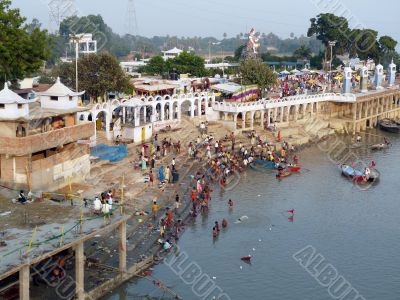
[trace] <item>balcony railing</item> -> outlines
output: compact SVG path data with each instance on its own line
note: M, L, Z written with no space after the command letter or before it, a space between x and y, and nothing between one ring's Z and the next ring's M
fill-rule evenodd
M54 130L39 134L23 137L0 137L0 154L6 154L16 156L21 156L57 147L83 139L87 139L95 134L95 122L90 122L60 129Z

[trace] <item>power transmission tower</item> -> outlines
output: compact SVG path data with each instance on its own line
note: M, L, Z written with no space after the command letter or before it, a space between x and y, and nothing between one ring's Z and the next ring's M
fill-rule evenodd
M72 16L77 15L77 10L75 6L75 0L49 0L48 3L49 11L50 27L53 32L58 32L61 23L64 19Z
M126 33L130 34L131 35L137 35L139 31L138 32L138 27L136 15L135 3L134 0L128 0L128 4L126 18L126 24L125 22L126 29Z

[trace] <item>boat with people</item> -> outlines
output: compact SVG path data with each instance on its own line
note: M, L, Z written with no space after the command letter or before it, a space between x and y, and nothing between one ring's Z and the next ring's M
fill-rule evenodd
M390 119L383 119L378 121L379 128L382 130L393 133L400 133L400 124L394 120Z
M373 166L367 167L362 171L348 165L343 164L341 167L342 175L358 183L367 183L376 182L379 178L380 174L379 173Z

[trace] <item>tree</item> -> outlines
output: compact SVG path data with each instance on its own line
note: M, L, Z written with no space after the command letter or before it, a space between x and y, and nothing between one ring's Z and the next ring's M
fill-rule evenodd
M204 64L205 62L203 58L192 53L184 51L180 55L173 59L172 60L172 65L176 70L179 74L189 73L190 75L201 77L206 75L207 74L207 70L205 68ZM169 71L173 71L170 68Z
M352 29L349 40L349 52L351 56L357 56L361 59L366 59L370 58L376 60L374 61L379 61L381 57L380 48L379 44L377 40L378 32L374 30L370 29Z
M310 49L310 48L306 47L308 46L302 45L302 46L294 51L293 56L299 59L310 59L312 57L312 53Z
M39 70L43 66L43 62L50 56L50 50L49 46L50 40L46 30L41 30L38 22L28 25L24 24L26 19L20 15L20 10L10 8L11 0L0 0L0 84L3 85L5 78L14 82Z
M262 96L266 88L276 83L276 77L271 69L259 59L247 58L240 63L239 71L241 75L243 85L244 84L254 84L258 85Z
M159 75L163 74L166 70L166 64L162 56L154 56L149 60L148 64L144 67L144 71L149 74L155 74Z
M337 16L333 14L329 13L323 13L325 14L320 14L315 18L310 19L311 24L309 30L308 28L307 36L310 37L314 36L324 44L327 49L329 46L329 41L336 41L335 49L335 53L342 54L345 52L348 45L348 38L350 35L350 31L348 21L346 18Z
M243 49L247 46L244 44L240 46L235 50L234 54L234 58L237 60L235 61L239 61L242 57Z
M223 38L226 39L227 37L227 33L223 33Z
M82 56L78 61L78 66L79 86L80 90L85 90L90 97L96 99L99 97L103 97L107 92L124 92L129 82L127 77L122 70L116 58L110 54L106 53L102 53L98 54L93 54ZM57 74L65 84L71 88L75 88L75 64L65 63L67 64L61 64L57 73Z
M379 40L379 43L383 52L386 53L394 52L397 45L397 41L392 38L393 37L387 36L381 36Z

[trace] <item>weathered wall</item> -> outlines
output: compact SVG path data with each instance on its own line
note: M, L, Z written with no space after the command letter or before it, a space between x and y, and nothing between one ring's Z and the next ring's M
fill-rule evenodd
M51 131L37 135L17 138L12 138L8 137L0 138L0 154L6 154L18 156L21 156L64 145L73 142L83 139L87 139L94 135L94 122L90 122L74 126Z
M14 122L0 122L0 136L3 137L16 137L16 132L17 126L18 124Z
M20 188L28 186L28 174L29 174L31 185L33 190L40 190L51 191L65 186L71 182L79 182L90 172L89 145L75 144L65 148L61 153L54 154L49 157L45 158L39 155L35 156L36 160L32 161L30 157L10 157L8 158L4 155L1 156L1 183L7 186Z

